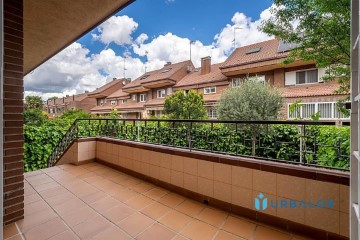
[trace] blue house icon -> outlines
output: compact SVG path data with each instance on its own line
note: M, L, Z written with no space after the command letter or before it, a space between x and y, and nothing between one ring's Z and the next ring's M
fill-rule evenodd
M260 193L255 199L255 209L260 211L261 210L266 210L268 205L267 198L266 199L262 193Z

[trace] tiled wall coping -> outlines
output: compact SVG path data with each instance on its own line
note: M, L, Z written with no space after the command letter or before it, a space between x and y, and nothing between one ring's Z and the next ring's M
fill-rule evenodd
M98 137L96 138L84 138L76 140L79 142L94 140L102 142L115 143L120 145L142 149L186 157L195 158L201 160L225 164L270 172L292 176L339 184L349 186L350 182L350 174L346 172L337 171L305 166L279 162L262 160L250 158L206 152L184 149L152 144L135 142L116 139L112 138Z
M76 139L68 151L68 159L73 158L71 154L75 153L77 160L73 159L73 164L80 164L84 161L96 161L115 169L142 179L169 190L217 208L225 210L253 220L267 224L298 234L317 239L348 239L348 228L347 223L349 218L348 203L349 175L344 172L332 171L314 168L240 157L189 150L150 144L127 141L112 138L96 137ZM311 200L311 196L318 198L333 199L338 203L335 209L322 209L315 212L300 210L287 214L280 210L263 212L255 210L251 203L258 192L263 192L270 199L306 199ZM218 174L228 172L229 167L238 174L245 174L236 178L231 174L231 182L223 175ZM96 154L95 159L85 153L93 150L96 145ZM196 172L190 173L189 166L193 164L196 159ZM188 162L187 171L181 161ZM242 173L245 167L250 170ZM87 145L91 142L97 142L95 144ZM212 167L214 172L209 172ZM159 157L159 161L154 160ZM248 181L249 176L252 180ZM185 184L185 175L187 180ZM216 165L217 175L215 170Z

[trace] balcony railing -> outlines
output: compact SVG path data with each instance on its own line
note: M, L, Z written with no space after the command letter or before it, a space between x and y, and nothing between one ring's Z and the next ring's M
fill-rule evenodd
M72 126L49 158L48 165L51 166L55 164L62 152L66 150L66 145L70 145L69 142L78 137L106 137L138 142L161 145L193 150L240 156L299 165L320 167L348 171L349 167L350 145L350 133L349 122L344 122L340 126L334 121L245 121L196 120L169 120L147 119L140 120L136 119L78 119Z

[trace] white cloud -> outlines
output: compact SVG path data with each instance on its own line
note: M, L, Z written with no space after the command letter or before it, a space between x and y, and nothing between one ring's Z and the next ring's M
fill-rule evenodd
M91 91L101 86L114 77L123 78L124 68L124 56L126 56L125 62L126 66L125 76L134 79L143 74L146 66L148 71L160 68L169 60L174 63L190 59L190 40L171 33L156 36L150 40L146 33L142 33L134 41L132 36L139 24L127 16L114 16L99 26L96 33L92 35L94 40L100 41L107 45L113 42L126 48L122 56L117 55L113 49L108 48L97 54L90 55L90 50L78 43L74 43L29 74L25 78L25 95L34 94L42 95L44 99L48 97L69 95L81 93L86 90ZM261 13L259 20L254 21L241 12L235 13L231 20L231 24L227 24L219 33L214 36L213 44L205 45L199 41L192 42L192 60L195 66L199 67L201 57L211 56L213 63L224 62L233 49L234 27L243 28L236 31L236 47L266 40L271 38L258 30L258 26L271 15L268 8ZM143 63L140 57L143 57L147 55L148 63Z
M228 54L232 51L234 44L234 30L235 32L235 46L238 47L247 45L267 40L274 37L269 36L266 34L258 30L258 28L261 24L262 21L269 19L271 15L269 7L261 13L259 19L255 21L248 17L243 13L238 12L234 14L232 20L232 24L228 24L224 27L220 33L215 36L215 44L224 54Z
M138 23L134 21L134 19L129 17L125 15L126 16L113 16L103 23L97 28L98 34L92 34L93 40L99 40L105 44L109 44L113 42L119 45L132 44L132 33L138 28Z

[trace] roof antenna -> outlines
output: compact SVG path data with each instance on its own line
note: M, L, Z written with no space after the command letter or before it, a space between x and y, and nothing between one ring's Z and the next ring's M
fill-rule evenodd
M126 79L126 69L127 71L126 66L126 58L128 57L124 56L123 58L124 62L123 71L123 79Z
M145 74L147 71L147 67L148 57L148 53L149 53L146 49L145 54L146 58L145 67Z
M196 43L194 42L196 41L190 40L190 62L192 59L192 43Z

